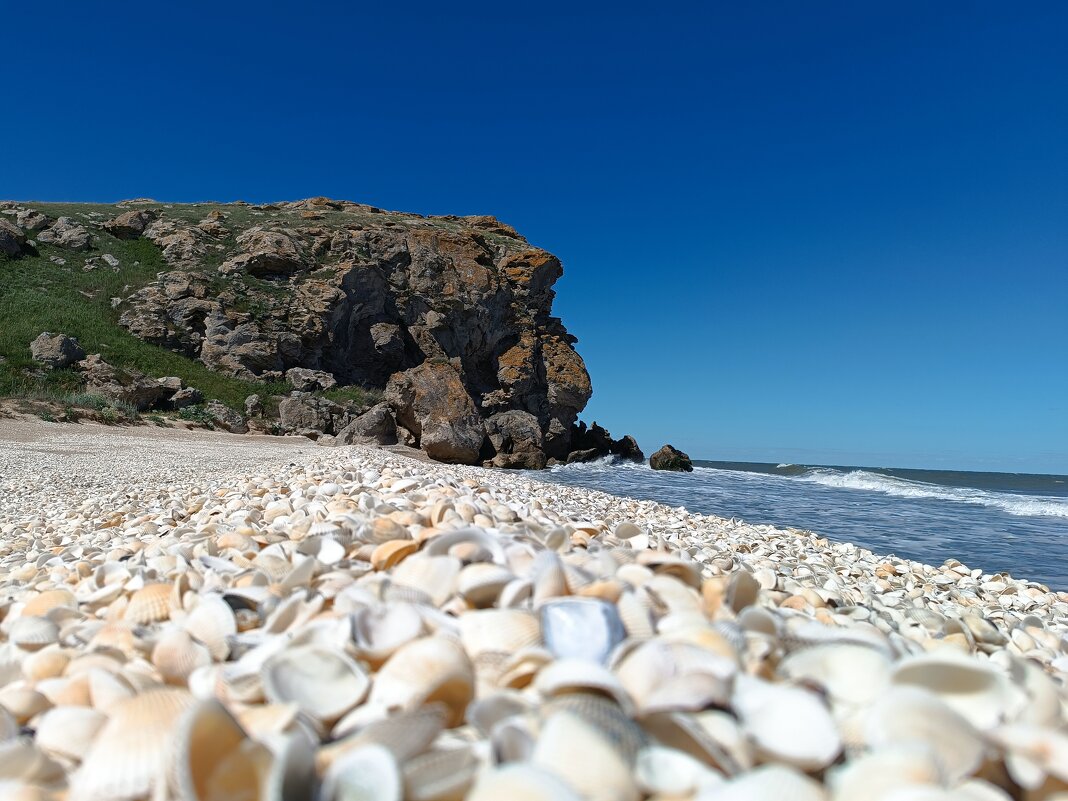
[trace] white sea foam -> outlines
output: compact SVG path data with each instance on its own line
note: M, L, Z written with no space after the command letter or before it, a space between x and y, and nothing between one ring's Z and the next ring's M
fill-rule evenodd
M923 499L935 499L997 508L1007 513L1019 516L1039 516L1068 517L1068 499L987 491L968 488L949 487L908 480L861 470L846 472L824 469L815 469L795 479L831 487L878 492L893 496Z

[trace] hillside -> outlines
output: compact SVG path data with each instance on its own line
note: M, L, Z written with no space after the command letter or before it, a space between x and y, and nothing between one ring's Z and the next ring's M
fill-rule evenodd
M327 437L397 439L447 461L529 467L638 448L575 423L592 392L588 373L560 319L552 317L553 285L562 273L560 261L493 217L432 217L383 211L363 204L316 198L279 204L169 204L140 200L109 204L0 203L0 395L83 398L87 390L116 384L116 371L137 381L171 377L171 395L154 393L148 404L165 411L176 386L196 388L198 408L212 399L261 422L257 429ZM100 354L100 361L47 369L33 358L29 345L43 331L73 336L86 354ZM140 407L144 398L115 392ZM352 426L383 398L372 417Z

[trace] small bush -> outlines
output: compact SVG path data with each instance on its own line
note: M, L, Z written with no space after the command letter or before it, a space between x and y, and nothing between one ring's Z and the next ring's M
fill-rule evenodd
M211 415L204 406L199 404L185 407L178 411L178 417L181 419L201 424L209 428L214 428L214 422Z
M38 417L43 421L52 423L57 422L56 418L49 412L45 411L38 414Z

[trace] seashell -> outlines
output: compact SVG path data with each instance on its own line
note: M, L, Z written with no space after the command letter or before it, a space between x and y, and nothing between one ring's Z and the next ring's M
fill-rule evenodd
M1068 735L1055 729L1023 724L1013 724L1000 727L989 734L992 738L1005 752L1005 764L1011 777L1018 785L1029 790L1036 790L1050 777L1068 784Z
M448 555L452 549L461 546L473 546L475 553L488 555L491 561L504 566L507 562L506 556L498 538L491 536L481 529L470 527L456 530L433 537L428 541L424 551L430 556ZM463 561L486 561L481 558L470 558Z
M508 570L502 566L491 563L474 563L464 567L459 574L457 582L457 590L468 602L477 608L492 606L504 588L515 576Z
M634 781L630 766L612 741L596 728L577 715L567 711L559 711L550 715L544 724L531 756L531 764L553 773L584 797L615 801L638 801L640 793Z
M32 718L50 708L53 704L46 696L29 685L19 682L0 688L0 707L4 708L19 724L25 724Z
M371 554L370 560L375 570L380 571L389 570L418 550L420 546L418 542L408 539L398 540L389 540L378 545Z
M64 779L62 767L36 746L27 738L16 738L0 744L0 782L5 780L48 785L60 782Z
M92 668L85 674L88 686L89 699L93 708L110 714L113 707L122 702L134 697L135 691L127 680L116 674L100 668Z
M827 709L816 695L804 689L773 684L742 674L735 681L732 707L739 716L746 731L752 739L758 751L769 760L781 761L804 770L818 770L830 764L841 750L842 744L837 728Z
M700 565L684 556L664 551L644 550L637 555L638 564L649 567L657 574L673 576L696 589L700 589L702 581L700 571Z
M83 759L92 744L95 736L107 720L107 716L95 709L79 706L64 706L51 709L40 715L35 724L35 744L45 752L53 756L79 761Z
M833 701L853 705L865 705L871 703L881 694L888 683L891 664L882 652L864 646L845 643L816 646L792 652L779 663L778 672L784 678L814 683L823 689Z
M531 566L532 591L534 604L536 608L549 600L568 594L567 578L563 563L558 554L553 551L546 550L538 552Z
M911 786L936 786L942 783L942 774L938 763L933 754L923 746L883 746L874 751L829 770L828 781L835 801L847 801L858 798L870 799L876 801L892 796L900 789Z
M427 593L435 605L440 606L453 594L457 577L463 564L456 557L445 555L434 556L421 552L405 559L392 570L393 581L398 584L420 589Z
M501 667L501 673L497 680L499 686L516 689L520 689L529 685L539 671L554 660L552 654L542 647L534 646L521 649L508 658Z
M443 703L434 702L409 711L402 711L367 723L353 733L349 715L339 721L331 732L336 741L318 750L317 761L320 766L328 765L342 753L366 745L375 745L387 748L401 764L427 749L444 727L449 711ZM356 709L355 713L363 714L364 709Z
M60 607L77 608L77 600L73 593L65 589L54 589L41 592L26 602L21 611L21 616L36 617L43 617L55 608Z
M590 692L576 691L555 696L546 700L541 709L542 717L546 718L557 712L566 712L576 716L599 731L614 747L628 765L632 765L641 749L649 745L649 738L643 728L614 700L604 695Z
M505 799L512 801L582 801L582 797L578 794L563 780L549 771L527 763L511 763L482 773L467 797L468 801L501 801Z
M271 759L270 754L265 747L248 739L240 725L216 699L200 700L182 714L177 723L167 773L169 787L178 799L254 799L261 796L260 790Z
M474 697L474 672L472 663L458 642L442 636L431 636L412 641L404 645L389 658L375 676L369 699L370 703L387 709L398 708L408 710L435 701L441 701L448 709L446 724L450 728L462 724L468 703Z
M889 746L917 746L929 749L935 756L942 771L950 782L955 782L973 773L983 760L986 747L982 737L970 722L931 693L916 687L902 686L891 688L880 696L869 711L864 726L864 736L867 743L873 749Z
M828 797L822 786L797 770L788 766L773 764L769 764L737 777L731 779L714 790L715 801L762 801L767 798L776 801L827 801Z
M414 757L403 765L404 798L408 801L459 801L464 798L475 779L479 766L479 762L472 749L466 746L432 751Z
M40 681L61 676L72 659L69 652L58 647L48 646L42 649L27 655L22 662L22 674L29 681Z
M461 642L469 655L473 657L489 652L498 652L512 654L541 643L541 628L538 617L529 612L516 609L488 609L468 612L460 616L458 620Z
M466 719L472 725L483 735L489 736L497 724L509 718L534 711L534 705L527 697L520 693L506 690L495 693L472 702L467 709Z
M145 624L168 619L171 613L170 606L172 586L169 584L159 583L145 585L131 596L123 616L124 620L137 624Z
M325 774L319 796L322 801L401 801L403 797L403 787L400 769L394 756L384 747L375 745L364 745L346 753L331 764Z
M652 637L655 632L653 621L648 607L640 601L636 593L632 591L623 591L616 602L617 611L627 636L632 639L647 639Z
M0 745L10 741L17 737L20 732L20 728L17 722L6 709L0 706Z
M634 773L638 785L642 792L648 795L675 798L686 798L717 787L723 783L723 776L684 752L661 746L655 745L644 748L637 756Z
M1002 721L1011 719L1026 702L1026 696L1003 675L988 665L971 658L942 652L904 658L894 666L890 681L895 686L914 686L930 691L979 729L983 730L992 728Z
M352 638L359 655L374 667L381 665L389 656L405 643L415 639L423 634L424 624L422 616L414 605L401 602L393 602L374 607L365 607L357 611L351 616Z
M274 703L295 703L301 711L322 722L335 721L364 699L371 681L361 668L345 654L316 645L303 645L288 648L269 658L263 666L262 681L265 696Z
M731 682L738 669L737 663L730 659L688 643L676 643L655 639L641 644L621 659L616 669L619 680L643 713L680 710L697 711L712 705L725 705L730 697Z
M137 799L150 794L165 771L173 725L180 715L195 702L187 691L175 688L148 691L117 703L109 710L108 720L98 732L78 771L71 776L70 801L118 801L122 799Z
M625 688L611 671L601 665L582 660L562 659L549 664L538 673L534 685L536 690L544 696L551 697L573 692L590 692L602 694L614 700L620 707L629 712L633 710L633 703Z
M207 648L213 659L217 661L225 661L230 653L229 639L237 634L238 627L234 613L229 604L218 595L203 595L196 606L186 617L182 624L186 631Z
M39 786L17 780L6 780L0 779L0 797L8 801L50 801L52 795Z
M207 647L194 640L188 631L173 625L158 638L151 654L152 664L156 667L164 681L169 684L186 685L190 674L198 668L212 664L212 657Z
M617 524L613 531L614 536L620 539L627 540L640 535L644 533L643 529L634 523L627 521Z
M606 664L612 651L627 635L615 605L593 598L570 597L555 599L544 603L540 609L542 636L549 651L558 658L576 658Z
M30 617L24 616L16 619L12 624L8 634L9 641L25 651L35 651L58 642L60 629L54 622L44 617Z

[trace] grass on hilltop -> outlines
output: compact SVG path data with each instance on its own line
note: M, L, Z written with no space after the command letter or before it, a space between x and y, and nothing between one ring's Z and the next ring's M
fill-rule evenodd
M170 270L157 246L148 240L119 240L94 227L92 251L80 252L38 243L37 254L9 260L0 254L0 396L73 402L82 391L82 381L74 370L46 370L32 360L29 345L43 330L75 337L87 353L100 353L106 361L118 367L135 369L153 377L178 376L189 386L198 388L207 399L216 399L241 412L245 398L254 393L265 397L289 393L291 387L284 382L262 382L243 380L214 372L198 361L138 339L118 324L120 310L112 307L111 298L127 296L154 280L159 272ZM86 204L32 204L23 204L40 210L52 217L69 216L84 224L90 215L99 222L128 209L110 205ZM356 387L340 387L322 394L335 401L372 402L375 393ZM177 208L201 218L214 206L203 205ZM108 252L121 262L117 268L109 267L98 258ZM97 257L98 267L88 272L83 269L87 258ZM249 213L246 208L226 206L227 213ZM50 257L61 257L66 263L56 265Z

